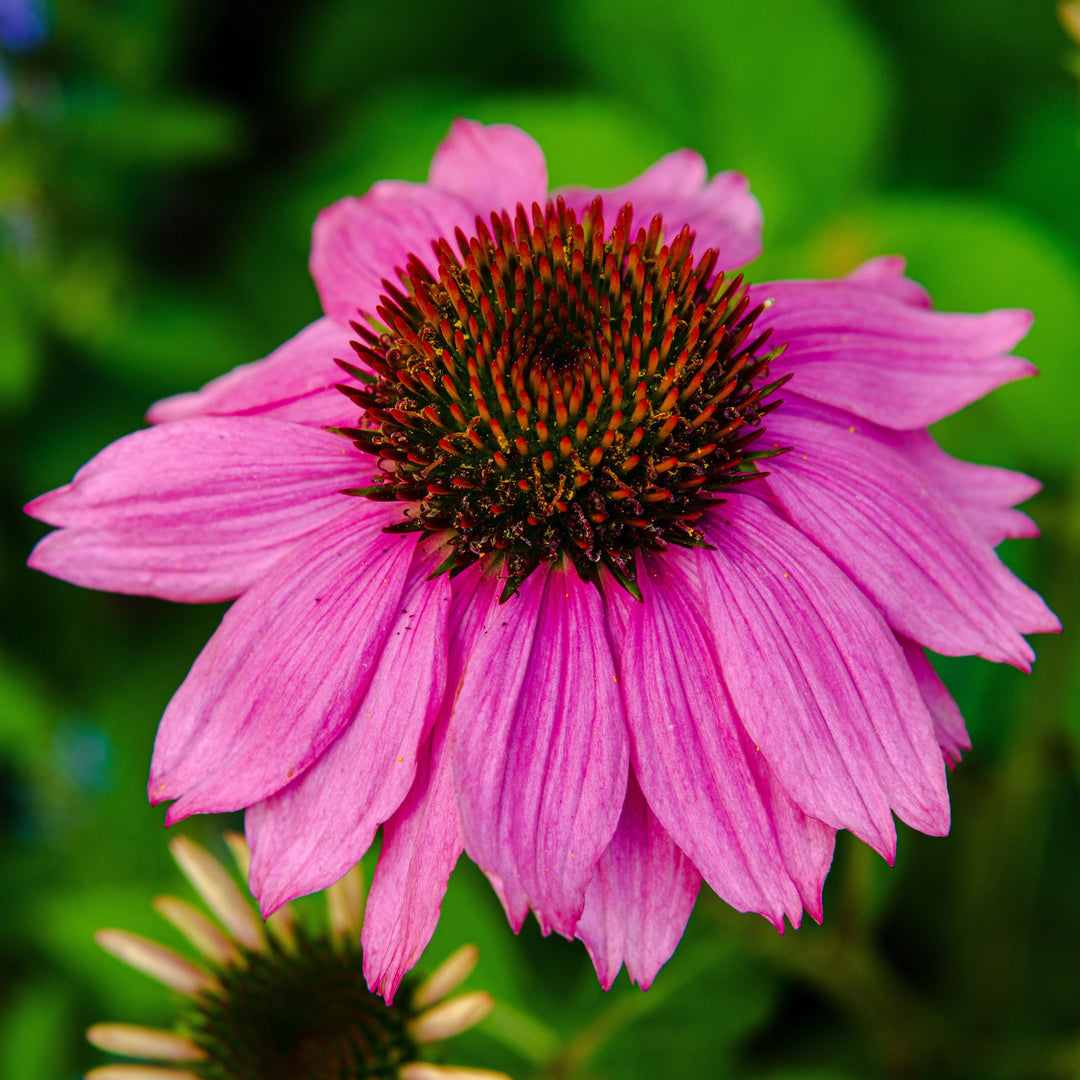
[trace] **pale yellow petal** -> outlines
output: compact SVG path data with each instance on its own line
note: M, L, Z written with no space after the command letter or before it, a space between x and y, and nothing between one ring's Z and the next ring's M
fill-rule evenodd
M487 1016L493 1006L491 995L482 991L473 991L435 1005L409 1023L409 1030L417 1042L426 1043L448 1038L478 1023Z
M289 904L285 904L267 917L265 924L268 930L289 950L295 949L296 939L293 911Z
M201 1080L197 1075L188 1071L176 1070L167 1067L132 1064L114 1064L95 1068L84 1074L84 1080Z
M191 1040L173 1031L121 1023L102 1023L94 1025L87 1030L86 1037L95 1046L105 1051L123 1056L165 1061L190 1061L205 1058L205 1053Z
M291 949L295 946L296 940L293 925L292 909L286 904L278 909L264 920L264 925L282 943ZM251 853L245 837L241 832L227 831L222 835L231 852L243 879L247 881L250 873Z
M460 948L449 957L419 986L413 997L413 1003L416 1008L421 1009L433 1004L449 994L459 986L475 968L479 957L479 950L475 945L469 944Z
M235 964L239 959L239 955L232 941L198 909L182 899L167 895L156 897L152 904L157 911L189 940L194 947L215 964L224 965Z
M436 1065L424 1062L415 1062L403 1066L400 1071L400 1080L512 1080L506 1074L489 1070L460 1067Z
M242 833L230 830L223 833L223 837L238 867L240 874L244 881L249 880L251 853L245 837Z
M362 869L358 864L326 890L327 905L331 930L336 940L348 938L358 941L362 924L366 898L366 891Z
M102 929L95 934L95 940L102 948L127 964L171 988L192 996L202 991L216 988L218 984L211 975L186 958L159 943L127 931L116 929Z
M265 947L265 935L261 921L228 872L207 850L185 836L176 836L169 841L170 849L181 870L203 898L211 910L222 922L236 940L249 949L260 950Z

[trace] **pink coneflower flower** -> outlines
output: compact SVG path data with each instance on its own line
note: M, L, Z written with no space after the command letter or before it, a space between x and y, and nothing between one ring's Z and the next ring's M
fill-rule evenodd
M177 993L182 1002L174 1029L111 1022L92 1025L86 1036L98 1048L136 1061L98 1066L86 1074L86 1080L314 1080L322 1077L349 1080L510 1080L503 1073L435 1064L421 1060L419 1051L475 1025L489 1013L494 1001L484 990L449 996L474 969L479 953L471 944L456 951L398 1004L386 1004L364 986L359 940L365 899L363 877L356 867L328 889L325 927L282 906L265 927L224 866L201 846L181 836L169 844L176 861L215 919L177 896L158 896L153 907L187 939L199 954L196 961L157 942L122 929L102 929L95 937L100 947ZM244 874L251 856L243 836L226 833L226 839Z
M696 153L676 151L618 190L549 192L541 149L516 128L457 122L435 156L427 185L387 181L327 209L316 220L311 266L326 315L265 359L151 409L152 428L121 438L28 512L59 528L39 543L30 564L81 585L193 602L238 598L164 713L148 783L152 802L172 801L167 820L246 807L252 886L265 912L339 878L384 831L363 934L367 979L388 997L431 937L449 874L463 848L488 876L516 930L532 908L543 930L583 939L606 987L622 967L646 988L681 936L702 879L733 907L797 926L805 909L817 920L836 829L848 829L892 861L897 843L893 816L936 836L950 825L944 766L970 745L959 713L923 653L974 654L1027 669L1034 655L1022 634L1059 629L1047 606L1003 566L992 549L1003 537L1035 535L1033 523L1013 506L1039 489L1028 477L947 457L925 427L1033 368L1009 353L1031 324L1025 311L940 315L895 258L873 260L842 280L747 284L729 272L758 255L761 211L738 174L708 175Z

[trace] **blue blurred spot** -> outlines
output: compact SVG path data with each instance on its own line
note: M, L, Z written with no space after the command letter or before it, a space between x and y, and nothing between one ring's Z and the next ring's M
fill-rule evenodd
M67 721L57 727L52 738L52 747L58 771L65 780L75 787L96 791L104 791L110 786L112 749L110 737L101 729L88 723Z
M43 0L0 0L0 40L6 48L14 52L30 51L44 42L48 35L49 27Z

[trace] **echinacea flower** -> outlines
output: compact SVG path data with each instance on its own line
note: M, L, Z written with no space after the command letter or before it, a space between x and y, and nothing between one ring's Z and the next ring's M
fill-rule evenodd
M935 836L949 828L945 765L969 746L962 718L923 650L1031 665L1025 634L1059 629L1054 615L994 555L999 540L1037 531L1016 505L1039 489L1029 477L948 457L925 430L933 422L1034 368L1009 353L1030 326L1028 313L940 314L895 257L870 261L844 279L747 284L729 273L760 253L761 211L739 174L708 175L699 155L679 150L617 190L549 190L542 151L518 128L458 121L436 153L427 184L383 182L324 211L315 223L311 268L326 314L265 359L150 409L151 428L121 438L28 512L59 529L39 542L30 565L84 586L192 602L238 598L167 708L155 743L149 798L172 803L167 820L246 807L252 887L265 912L339 878L383 831L363 934L366 976L388 999L432 935L450 872L463 848L488 876L516 930L532 908L543 930L583 939L605 987L623 966L645 988L678 943L703 878L727 903L783 924L822 916L821 895L837 829L848 829L891 861L897 840L893 816Z
M175 1030L120 1023L97 1023L87 1031L88 1040L104 1051L144 1062L104 1065L87 1072L85 1080L315 1080L322 1077L353 1080L509 1080L503 1073L433 1064L418 1059L419 1048L450 1037L478 1023L491 1010L492 998L483 990L448 997L474 969L478 955L475 946L461 947L410 993L406 1004L387 1004L364 985L359 938L364 906L363 878L356 867L327 890L327 927L312 927L282 906L265 926L223 865L201 846L181 836L169 845L176 861L217 921L177 896L159 896L153 907L191 942L200 955L198 963L154 941L120 929L100 930L95 938L104 949L183 996L184 1004ZM226 840L244 874L251 856L242 835L226 833Z

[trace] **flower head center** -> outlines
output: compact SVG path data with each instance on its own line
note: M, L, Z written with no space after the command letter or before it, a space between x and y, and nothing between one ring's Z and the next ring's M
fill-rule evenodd
M217 973L221 990L203 992L195 999L183 1026L189 1036L207 1055L198 1067L207 1080L362 1080L397 1076L400 1065L416 1059L417 1049L405 1026L410 1017L402 1007L388 1006L365 986L360 949L336 945L325 937L305 934L297 949L288 949L272 939L266 952L245 951L243 963L227 966Z
M765 351L768 331L755 337L752 326L761 308L751 310L741 277L727 281L711 248L695 260L688 226L665 244L660 214L632 236L632 206L624 205L607 233L599 197L578 217L560 200L492 215L489 226L478 217L473 237L456 230L457 253L445 238L434 243L436 274L410 255L400 289L388 282L376 312L383 334L354 323L362 339L353 346L378 377L349 368L369 384L362 390L342 387L365 411L365 424L342 431L379 460L378 482L353 493L412 504L398 530L445 534L451 553L443 568L456 571L489 554L506 559L506 597L542 562L569 557L583 578L595 580L602 566L636 595L636 551L704 544L697 520L724 490L755 476L749 445L762 434L761 417L779 402L764 402L778 384L762 385L775 351Z

